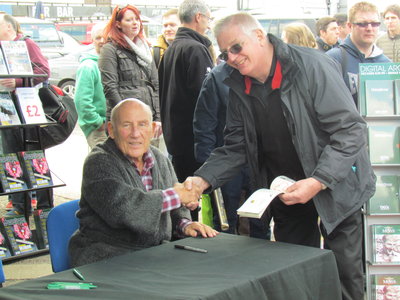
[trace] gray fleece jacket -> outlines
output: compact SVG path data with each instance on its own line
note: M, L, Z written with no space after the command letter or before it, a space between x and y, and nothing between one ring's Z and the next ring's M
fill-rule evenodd
M77 213L80 223L80 227L71 238L69 245L72 266L79 266L132 251L159 245L165 240L170 240L175 233L177 226L182 218L190 219L190 214L188 210L182 207L162 214L162 190L173 186L177 181L172 165L168 159L152 146L151 151L155 160L155 164L152 170L153 184L153 190L147 192L139 176L131 163L117 147L113 140L109 138L106 142L95 147L86 159L84 166L80 205L80 209Z

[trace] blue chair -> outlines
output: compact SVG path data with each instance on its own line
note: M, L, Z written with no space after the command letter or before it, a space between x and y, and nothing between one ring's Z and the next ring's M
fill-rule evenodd
M68 244L71 236L79 227L79 222L75 214L79 207L79 200L74 200L55 206L49 213L47 221L47 230L50 255L53 272L59 272L70 268L70 264L68 250Z
M2 285L5 281L5 277L3 267L2 261L0 258L0 287L2 287Z

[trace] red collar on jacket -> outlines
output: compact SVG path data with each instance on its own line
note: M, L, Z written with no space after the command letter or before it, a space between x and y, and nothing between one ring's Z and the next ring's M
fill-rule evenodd
M279 59L276 63L274 74L274 77L273 75L271 86L273 90L277 89L281 87L282 77L281 65L279 61ZM244 78L245 84L245 92L248 96L250 94L252 82L250 77L249 76L245 76Z

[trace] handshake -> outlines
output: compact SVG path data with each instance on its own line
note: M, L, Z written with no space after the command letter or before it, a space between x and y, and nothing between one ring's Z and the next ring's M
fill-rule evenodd
M189 177L182 183L176 183L173 188L174 188L175 192L179 195L182 205L191 210L196 209L199 205L199 200L204 190L208 188L209 184L205 180L200 177Z

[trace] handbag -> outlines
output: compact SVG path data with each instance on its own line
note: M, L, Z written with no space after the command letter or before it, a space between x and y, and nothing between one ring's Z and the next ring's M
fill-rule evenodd
M56 122L57 124L41 127L39 132L41 145L42 150L61 144L70 136L76 125L78 118L78 114L73 99L69 96L63 93L61 89L53 85L48 85L50 86L39 88L39 97L42 103L44 111L49 119Z

